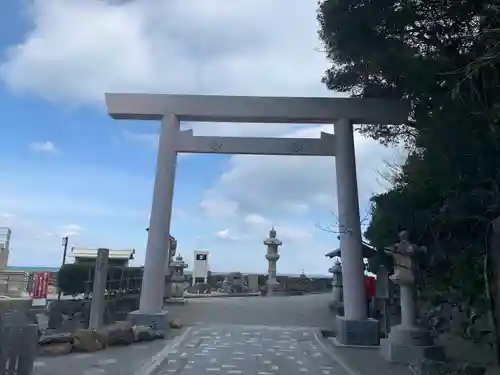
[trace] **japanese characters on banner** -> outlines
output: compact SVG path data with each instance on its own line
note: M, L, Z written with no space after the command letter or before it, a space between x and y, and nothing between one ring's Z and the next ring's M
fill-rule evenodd
M46 299L47 297L48 287L49 277L49 273L45 272L38 272L35 276L35 281L32 294L32 298L35 299Z

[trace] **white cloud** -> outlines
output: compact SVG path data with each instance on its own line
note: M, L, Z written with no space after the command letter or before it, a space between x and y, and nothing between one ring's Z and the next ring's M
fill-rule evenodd
M216 232L215 235L218 238L226 240L230 240L234 241L242 239L241 238L241 236L233 233L230 229L227 228Z
M224 217L229 217L233 215L236 211L238 207L238 203L234 201L220 197L210 197L210 191L207 197L201 201L200 206L203 213L210 217L215 217L219 218Z
M30 149L35 152L53 154L55 154L59 152L54 142L50 141L45 141L41 142L34 142L30 144Z
M18 92L26 92L41 96L49 100L77 104L102 101L105 91L135 91L264 95L303 95L326 94L326 89L319 82L327 65L323 53L314 50L319 46L315 8L316 4L297 0L242 0L235 2L220 0L191 1L179 0L160 2L149 0L127 2L121 5L114 5L108 1L75 0L70 2L55 0L33 0L30 15L35 25L21 44L12 47L0 69L1 76L8 86Z
M70 237L79 236L84 230L84 228L77 224L69 224L62 227L63 231L61 234L62 236L66 236Z
M262 216L258 214L249 214L245 216L244 221L248 224L253 225L257 225L266 224L267 222L267 220Z
M226 229L218 231L215 235L218 237L223 238L228 238L229 236L229 231L230 233L229 229Z
M307 230L303 228L293 227L284 225L284 226L276 227L277 237L281 240L286 244L287 241L294 242L300 242L309 241L313 238L312 230Z

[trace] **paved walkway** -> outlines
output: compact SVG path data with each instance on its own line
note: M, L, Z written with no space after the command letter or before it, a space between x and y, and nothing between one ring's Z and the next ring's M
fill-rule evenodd
M318 327L328 329L333 328L335 319L328 306L332 296L328 293L310 295L283 297L246 297L189 299L187 305L168 305L164 307L171 312L172 317L179 317L185 325L237 324L242 325L291 326Z
M129 375L139 370L144 363L150 363L152 358L165 347L169 341L162 340L158 340L148 343L139 343L124 347L111 347L105 350L93 353L74 353L67 355L48 357L38 357L35 362L34 367L34 375Z
M298 375L302 374L315 375L353 375L348 372L330 355L328 350L321 341L318 330L313 328L297 327L290 328L231 325L194 326L189 328L184 335L179 337L167 347L148 365L146 365L134 375L164 375L168 374L189 375L213 374L230 375Z

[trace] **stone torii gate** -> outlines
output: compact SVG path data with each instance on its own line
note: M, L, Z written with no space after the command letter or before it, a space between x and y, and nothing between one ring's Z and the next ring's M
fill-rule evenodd
M326 156L336 156L338 212L343 229L339 239L343 257L344 316L338 319L337 338L340 343L355 345L377 345L379 341L378 322L367 318L363 279L364 274L353 131L353 124L388 124L397 125L407 123L410 103L375 99L219 96L107 93L106 104L110 116L115 119L155 120L162 122L152 205L139 310L132 313L129 318L141 324L155 324L159 329L166 328L168 313L163 308L164 267L169 255L164 252L168 248L171 219L177 154L182 152L189 153ZM335 135L324 133L318 139L286 138L226 137L194 136L192 130L180 131L180 121L268 123L334 124Z

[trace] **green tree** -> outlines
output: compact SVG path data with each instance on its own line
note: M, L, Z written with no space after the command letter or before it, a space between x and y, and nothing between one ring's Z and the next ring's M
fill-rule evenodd
M411 118L407 125L385 126L366 124L361 127L362 133L384 144L405 143L409 154L389 191L372 198L372 220L364 236L375 246L381 248L397 241L397 233L402 229L408 230L416 242L430 248L423 267L425 287L437 296L443 291L455 291L461 300L478 308L488 302L496 322L497 339L500 335L500 272L489 259L495 259L494 249L489 245L492 220L500 215L500 138L499 113L500 93L498 77L500 49L497 1L400 1L326 0L319 3L320 36L333 66L326 71L323 81L330 89L349 93L357 97L375 97L410 100L412 105ZM485 289L485 276L489 276L488 285Z

